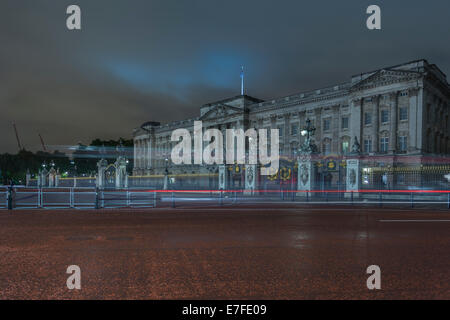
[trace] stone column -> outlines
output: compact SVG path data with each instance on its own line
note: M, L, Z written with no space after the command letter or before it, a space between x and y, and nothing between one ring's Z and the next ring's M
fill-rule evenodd
M360 161L358 157L352 157L347 159L346 160L346 190L345 197L351 197L352 192L354 197L359 197L359 191L361 187Z
M55 179L55 187L58 187L59 185L59 183L61 176L59 169L57 169Z
M54 168L51 168L48 175L48 186L51 187L55 187L55 180L56 172Z
M164 176L163 183L163 190L168 190L169 180L167 172Z
M144 154L144 140L141 138L139 141L139 167L141 170L141 175L142 173L142 169L144 169L144 160L143 162Z
M99 189L103 189L105 185L105 171L107 166L107 162L105 159L101 159L97 164L98 169L97 180L97 186Z
M218 173L218 177L219 181L218 184L218 189L221 190L226 190L228 186L227 181L227 176L226 165L219 165L218 168L219 172Z
M40 183L41 187L45 187L47 184L47 178L48 172L45 168L41 171L40 176Z
M126 160L124 157L120 156L119 156L116 161L115 163L116 171L116 175L115 180L116 188L123 188L125 187L126 169Z
M372 146L373 152L379 152L379 147L380 143L379 138L380 113L380 95L378 95L372 97L373 107L374 105L373 120L373 134L374 139L372 142ZM365 142L361 136L360 140L363 144Z
M137 152L137 144L138 140L136 139L135 138L133 146L134 156L133 161L134 165L134 169L136 169L138 167Z
M147 140L147 169L149 169L153 166L151 164L152 158L152 148L150 136Z
M398 91L394 93L391 93L390 98L390 126L389 149L389 153L395 153L397 148L397 132L398 128L397 124L398 104L398 97L399 93Z
M284 146L284 150L282 150L283 154L284 155L288 155L290 147L289 138L291 134L290 129L290 121L291 115L289 112L288 114L284 114L284 134L283 139L284 143L283 144Z
M27 168L26 177L26 186L29 186L31 178L31 175L28 169Z
M331 152L334 153L339 153L340 151L340 146L341 142L340 139L339 134L341 131L341 127L340 129L341 123L341 109L340 105L337 105L332 107L332 111L333 117L331 122L332 136Z
M358 137L359 141L362 141L362 129L364 121L363 116L363 100L360 98L356 98L358 99L351 100L350 107L351 118L350 119L350 136L353 137Z
M413 88L409 90L409 97L408 120L408 129L409 133L408 138L408 152L415 152L419 148L420 150L420 146L418 143L418 135L422 134L418 126L418 121L422 122L422 116L418 117L418 96L419 88Z

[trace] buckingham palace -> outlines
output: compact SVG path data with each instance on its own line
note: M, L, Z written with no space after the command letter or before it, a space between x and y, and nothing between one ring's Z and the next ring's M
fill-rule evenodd
M263 100L243 94L200 106L200 114L196 118L162 124L152 119L133 130L134 146L134 176L146 176L166 174L184 174L217 173L217 166L195 165L171 166L170 161L170 152L175 143L171 141L172 131L178 128L186 128L192 132L194 121L202 121L204 129L215 128L223 132L227 129L279 129L279 146L280 158L288 165L292 162L292 170L297 170L296 160L300 147L304 142L304 137L300 134L307 121L314 127L314 134L310 139L317 149L316 156L323 160L317 161L318 166L327 167L326 159L333 159L334 163L329 166L330 171L323 179L341 179L341 172L330 170L346 164L343 162L357 144L364 170L376 170L381 168L416 167L428 165L450 153L450 125L449 120L450 88L445 75L435 64L431 64L425 60L418 60L351 76L349 81L324 88L299 93L272 100Z

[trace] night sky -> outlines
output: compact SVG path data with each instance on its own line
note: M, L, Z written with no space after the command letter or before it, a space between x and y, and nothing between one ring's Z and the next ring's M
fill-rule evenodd
M49 146L72 145L80 141L86 144L95 138L110 139L131 138L132 130L145 121L170 121L198 116L202 104L236 95L240 92L240 66L244 64L246 72L246 93L257 98L269 99L348 81L351 75L422 58L438 65L444 73L450 74L450 2L442 0L418 1L405 0L387 1L348 0L342 1L273 1L262 0L252 1L134 0L122 1L102 0L76 1L54 0L2 0L0 5L0 153L18 151L11 121L16 122L23 145L29 150L40 150L39 132ZM82 12L82 31L69 31L66 27L66 7L71 4L80 5ZM369 31L366 27L366 8L371 4L378 4L382 10L382 31Z

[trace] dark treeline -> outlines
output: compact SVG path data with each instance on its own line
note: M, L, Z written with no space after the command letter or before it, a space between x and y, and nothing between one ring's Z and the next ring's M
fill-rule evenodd
M54 168L59 170L60 174L64 176L85 176L94 175L97 171L97 162L102 157L106 158L110 163L114 161L120 150L132 147L134 141L121 139L117 140L106 140L94 139L89 146L79 144L74 152L70 155L58 151L48 152L38 151L34 153L23 149L16 154L0 154L0 184L8 184L12 181L16 184L24 184L26 179L26 174L28 170L33 178L45 164L47 171L54 163Z

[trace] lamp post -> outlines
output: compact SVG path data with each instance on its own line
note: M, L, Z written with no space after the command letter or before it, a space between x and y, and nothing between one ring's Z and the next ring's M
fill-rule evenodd
M165 159L165 172L164 176L163 189L166 190L168 189L169 181L168 174L169 176L168 165L168 161L169 161L167 157Z
M304 153L310 154L317 151L317 149L316 145L311 142L311 137L315 134L316 128L312 126L311 120L308 118L306 121L306 127L301 131L301 135L305 137L305 141L304 142L300 147L299 152Z

